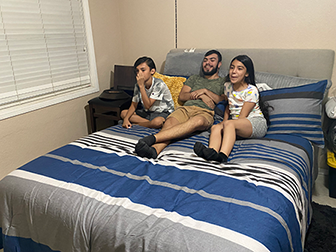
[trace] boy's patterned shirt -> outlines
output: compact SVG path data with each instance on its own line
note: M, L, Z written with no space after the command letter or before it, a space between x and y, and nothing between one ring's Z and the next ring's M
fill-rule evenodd
M148 110L151 111L160 112L167 111L170 113L174 111L174 102L170 93L169 89L165 83L160 79L152 77L152 84L150 88L148 89L145 88L148 97L156 100L153 104ZM139 103L140 101L143 105L143 103L139 87L137 84L135 84L133 97L131 101Z

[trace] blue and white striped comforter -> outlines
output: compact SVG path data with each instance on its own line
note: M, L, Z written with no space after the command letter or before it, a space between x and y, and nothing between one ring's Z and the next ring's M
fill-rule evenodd
M135 143L141 137L157 131L137 126L127 130L117 125L106 130L92 134L38 158L8 175L0 183L0 244L8 251L191 251L302 251L305 236L311 216L310 206L312 183L312 148L309 142L301 138L282 136L277 139L242 140L236 142L227 164L210 163L196 156L192 149L196 140L207 144L208 134L197 135L170 145L160 154L157 160L140 158L133 154Z

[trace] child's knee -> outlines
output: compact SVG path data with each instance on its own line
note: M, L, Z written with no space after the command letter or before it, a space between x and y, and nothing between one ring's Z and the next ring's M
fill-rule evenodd
M162 127L164 122L165 122L165 119L162 117L158 117L154 118L151 122L152 126L152 128L160 128Z
M220 124L213 125L211 128L211 131L218 131L222 130L223 126L224 125L220 123Z
M229 120L225 121L223 125L223 129L228 128L236 128L235 124L235 120Z
M123 120L124 119L128 111L129 110L122 110L120 114L120 116Z

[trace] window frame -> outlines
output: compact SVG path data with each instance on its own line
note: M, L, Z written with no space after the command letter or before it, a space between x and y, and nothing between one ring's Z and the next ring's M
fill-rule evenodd
M6 119L12 117L54 105L74 99L88 95L99 91L99 86L94 47L93 37L92 33L90 13L88 0L78 0L82 2L86 34L87 46L87 50L90 69L90 77L91 81L90 86L86 87L80 87L67 90L59 91L61 92L47 94L40 97L31 98L26 100L19 101L12 104L7 105L0 107L0 120Z

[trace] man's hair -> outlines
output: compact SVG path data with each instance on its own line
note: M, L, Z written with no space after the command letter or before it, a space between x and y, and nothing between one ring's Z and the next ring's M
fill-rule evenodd
M207 52L206 53L204 56L204 57L208 56L212 54L217 54L218 58L218 62L221 62L222 60L222 56L220 52L216 50L211 50Z
M156 67L154 61L149 57L144 56L139 58L138 58L134 64L134 70L136 70L136 67L145 62L148 66L151 69L149 70L155 69L156 71Z

